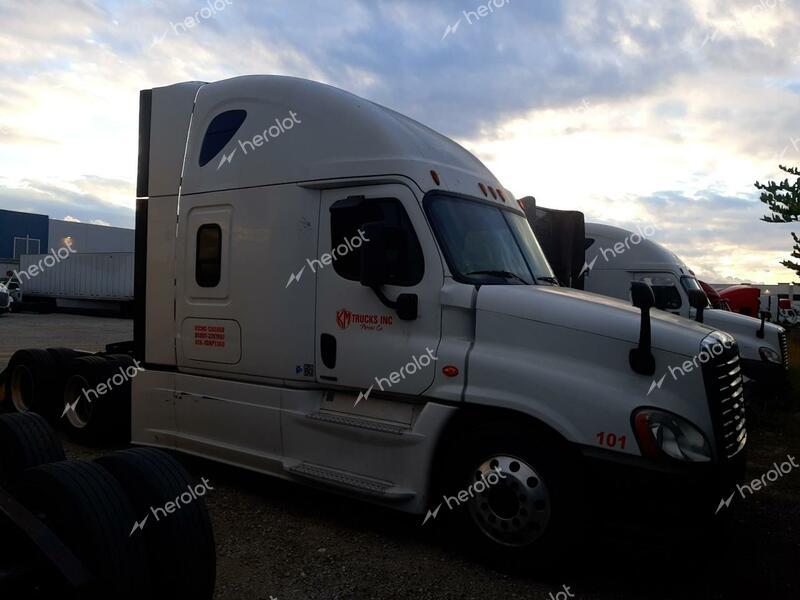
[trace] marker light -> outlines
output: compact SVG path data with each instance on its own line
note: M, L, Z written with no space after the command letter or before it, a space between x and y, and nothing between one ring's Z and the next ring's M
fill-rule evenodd
M445 376L448 377L454 377L458 376L459 372L458 368L454 366L450 365L446 365L448 366L443 367L442 371Z

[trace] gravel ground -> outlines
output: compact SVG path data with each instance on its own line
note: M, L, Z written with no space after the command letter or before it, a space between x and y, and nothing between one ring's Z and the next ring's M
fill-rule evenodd
M355 501L199 459L181 459L197 477L207 477L214 489L207 498L218 546L217 598L228 600L272 600L354 598L360 599L519 598L549 599L676 598L800 598L800 502L800 472L793 471L747 499L736 496L727 512L728 521L717 535L705 541L676 529L661 533L653 522L632 523L623 528L598 524L570 563L558 572L533 569L524 575L505 572L475 559L440 531L420 528L421 520ZM13 314L0 318L0 369L16 348L60 345L98 350L107 343L131 338L131 321L57 314L45 315ZM791 454L800 458L800 415L796 401L764 413L751 431L749 478L760 477ZM105 452L84 448L65 441L70 458L90 459Z

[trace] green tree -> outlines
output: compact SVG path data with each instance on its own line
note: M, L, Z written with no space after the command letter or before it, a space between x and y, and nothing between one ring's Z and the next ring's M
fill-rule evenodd
M763 221L770 223L787 223L800 221L800 169L779 165L781 170L798 178L791 184L788 178L780 182L770 181L766 184L755 182L755 187L762 191L759 199L771 209L772 214L762 217ZM800 238L793 231L792 236L795 243L793 247L791 256L800 260ZM800 262L786 260L780 262L783 266L794 271L800 276Z

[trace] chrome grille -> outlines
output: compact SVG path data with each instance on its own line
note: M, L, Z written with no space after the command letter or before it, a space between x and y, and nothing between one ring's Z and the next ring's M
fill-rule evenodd
M782 355L783 363L785 368L789 369L789 349L787 332L782 329L779 333L779 337Z
M738 348L734 347L726 351L705 366L704 373L707 393L716 435L719 454L727 458L732 458L746 446L747 438L743 384Z

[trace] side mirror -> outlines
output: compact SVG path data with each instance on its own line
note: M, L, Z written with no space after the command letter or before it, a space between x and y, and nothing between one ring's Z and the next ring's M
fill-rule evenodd
M371 288L384 305L395 310L400 320L414 320L418 318L418 298L416 294L400 294L394 302L385 296L381 288L391 280L390 276L395 266L390 258L389 247L395 248L404 247L406 234L402 229L388 226L381 222L367 223L362 226L363 236L366 241L361 248L360 279L361 284Z
M633 306L640 309L649 309L654 307L656 303L654 293L650 285L639 281L633 281L631 287L631 294Z
M757 331L756 334L758 338L763 339L765 336L765 323L766 319L769 314L767 311L763 311L760 313L761 321L760 327Z
M688 290L687 292L690 306L696 309L697 313L696 317L696 321L703 324L704 318L704 311L708 306L708 299L705 293L701 290L697 289L698 290Z
M633 305L641 310L641 320L639 342L639 346L631 350L629 356L629 363L634 372L644 375L653 375L655 371L655 359L652 353L650 310L655 304L655 296L651 287L643 282L633 281L631 285L631 294Z

